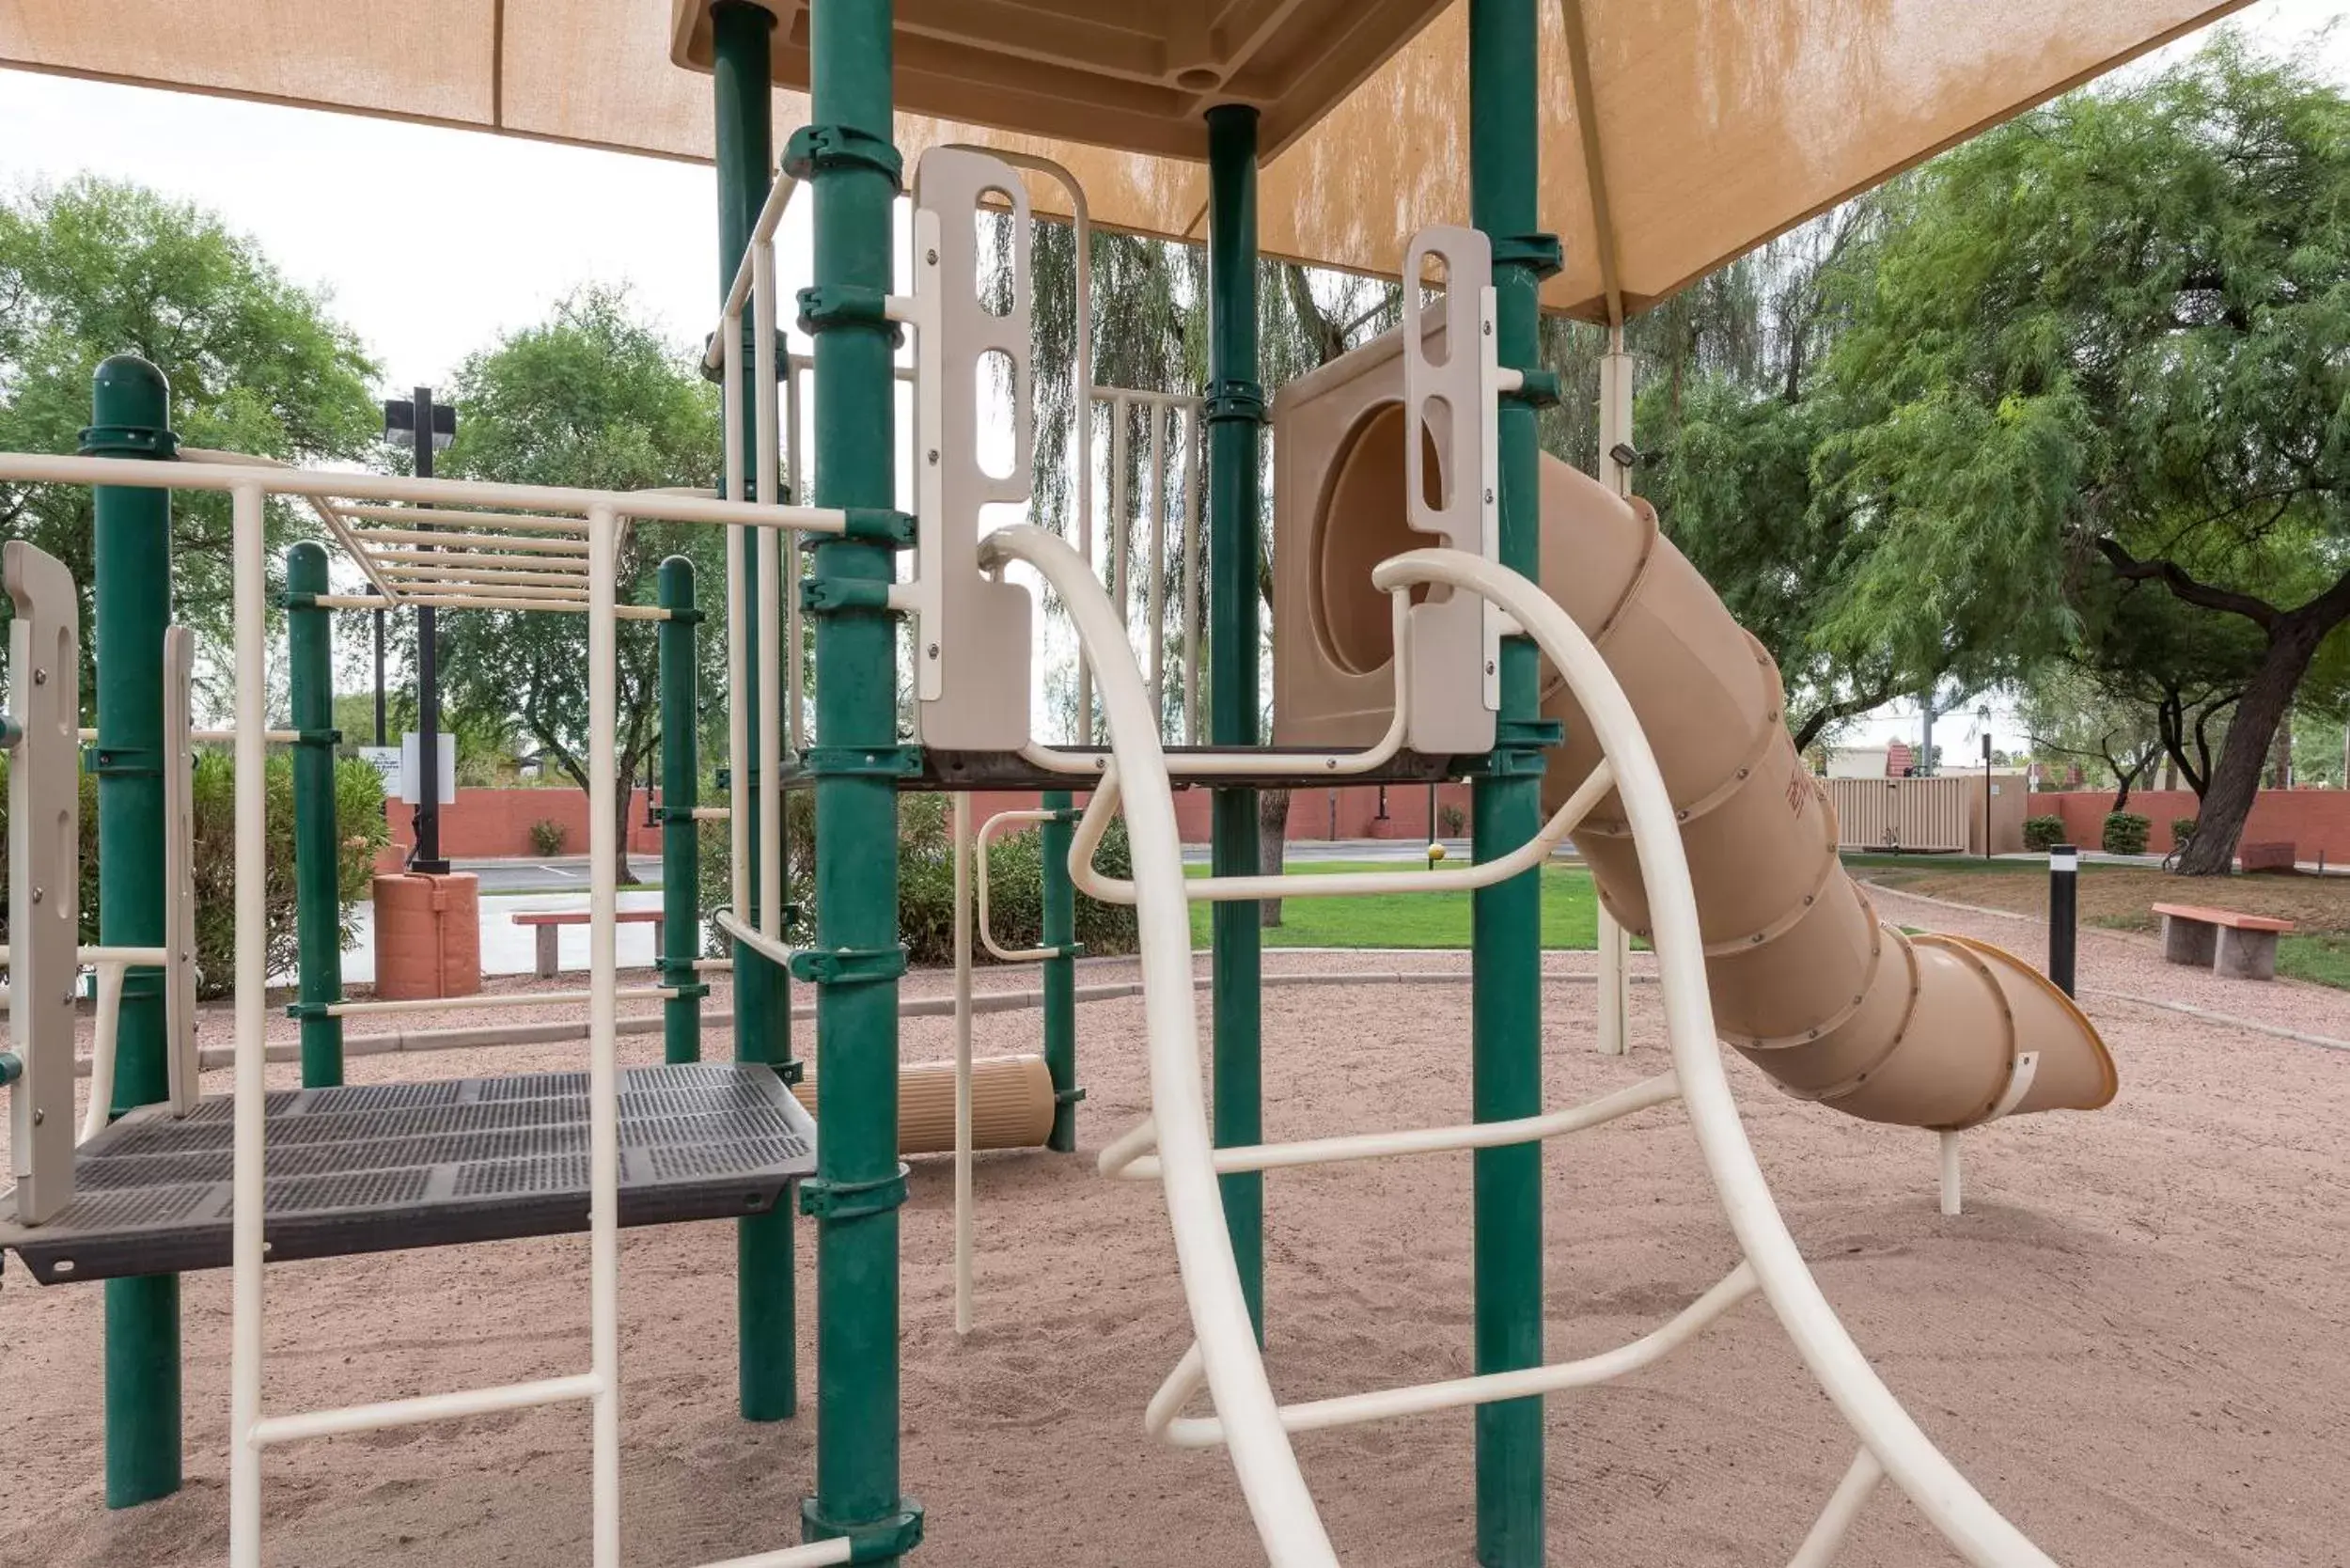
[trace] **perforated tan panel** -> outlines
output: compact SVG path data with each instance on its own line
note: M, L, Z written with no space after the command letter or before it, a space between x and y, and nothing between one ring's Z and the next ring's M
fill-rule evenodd
M1585 125L1561 4L1542 5L1542 224L1563 238L1568 266L1543 291L1548 307L1604 316L1603 251L1611 256L1626 306L1634 311L1789 226L1945 146L2248 0L1563 0L1579 8L1593 101ZM898 0L900 99L924 112L899 116L896 136L908 160L939 141L972 140L1059 159L1085 183L1097 223L1193 240L1205 225L1197 109L1233 94L1265 108L1260 241L1267 254L1359 272L1391 274L1417 228L1467 220L1465 4L1413 0ZM675 64L672 0L0 0L0 64L499 131L677 158L706 159L712 149L708 77ZM782 0L776 66L805 75L805 18L795 0ZM1225 88L1181 97L1194 57L1243 62ZM1595 231L1590 176L1595 165L1607 195L1613 238ZM778 130L807 120L804 95L777 92ZM1037 211L1058 213L1058 192L1030 180Z

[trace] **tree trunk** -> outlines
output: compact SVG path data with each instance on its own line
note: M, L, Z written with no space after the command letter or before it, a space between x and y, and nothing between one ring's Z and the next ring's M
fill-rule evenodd
M1260 792L1258 810L1260 875L1277 875L1283 871L1287 822L1291 799L1288 790L1266 790ZM1261 927L1271 928L1282 925L1282 901L1278 899L1260 900L1260 922Z
M2327 627L2288 616L2275 624L2263 661L2238 702L2218 759L2200 802L2198 829L2179 860L2178 871L2190 875L2226 875L2232 871L2237 844L2256 798L2273 738Z
M619 886L631 886L640 883L630 862L628 848L631 813L635 792L633 783L633 765L620 776L616 808L617 823L618 868L616 881Z

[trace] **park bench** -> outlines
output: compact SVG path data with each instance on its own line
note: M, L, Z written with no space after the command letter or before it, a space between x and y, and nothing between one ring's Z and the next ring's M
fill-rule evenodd
M546 979L557 973L559 927L588 925L592 916L587 911L522 913L511 917L515 925L536 928L536 976ZM653 945L656 955L663 950L665 914L659 910L622 910L616 914L618 923L650 923L653 928Z
M2278 937L2295 929L2294 921L2209 907L2155 903L2152 910L2162 917L2165 959L2174 964L2206 965L2222 977L2266 980L2274 977Z

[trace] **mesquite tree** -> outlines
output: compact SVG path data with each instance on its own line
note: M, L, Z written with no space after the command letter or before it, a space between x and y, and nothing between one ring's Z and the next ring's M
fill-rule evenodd
M2098 645L2106 588L2158 593L2193 618L2246 634L2240 682L2182 871L2226 873L2279 729L2322 647L2350 618L2350 97L2291 64L2260 59L2225 35L2186 64L2123 87L2073 95L1944 156L1890 194L1888 223L1866 245L1866 291L1835 352L1835 372L1863 415L1833 452L1874 537L1847 604L1854 630L1996 616L2019 653Z

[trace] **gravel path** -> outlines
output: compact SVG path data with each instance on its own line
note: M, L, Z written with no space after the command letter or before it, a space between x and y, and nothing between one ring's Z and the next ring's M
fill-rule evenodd
M1894 1390L1991 1498L2070 1568L2342 1568L2350 1533L2350 1247L2342 1127L2350 1123L2350 1057L2094 996L2087 1005L2121 1062L2122 1097L2101 1113L2020 1118L1967 1138L1968 1213L1936 1213L1933 1139L1787 1101L1741 1061L1731 1071L1760 1160L1821 1283ZM903 1220L904 1485L931 1510L924 1562L946 1568L1222 1568L1261 1560L1224 1455L1157 1450L1140 1436L1142 1403L1189 1341L1156 1189L1095 1178L1089 1157L1146 1108L1140 1003L1121 997L1081 1012L1082 1155L1010 1152L980 1160L978 1331L951 1331L951 1184L945 1161L918 1162ZM1620 1386L1549 1402L1549 1538L1560 1564L1693 1568L1785 1560L1850 1457L1851 1443L1759 1303L1747 1303L1686 1350ZM623 1241L627 1556L632 1568L673 1568L789 1544L813 1471L814 1419L750 1427L733 1417L733 1239L724 1225L632 1231ZM269 1456L270 1562L276 1568L573 1568L587 1555L586 1416L549 1409L303 1446ZM1285 1398L1415 1382L1470 1370L1469 1160L1445 1157L1278 1173L1269 1181L1271 1366ZM586 1359L583 1244L556 1239L281 1265L270 1275L268 1407L288 1410L576 1370ZM9 1568L214 1564L225 1555L227 1275L185 1279L187 1489L159 1505L108 1515L99 1494L100 1293L37 1289L14 1270L0 1299L0 1444L10 1458L0 1560ZM1545 1152L1548 1353L1583 1355L1653 1328L1731 1266L1731 1247L1679 1113L1664 1106ZM1277 1137L1457 1119L1468 1102L1469 988L1455 983L1268 987L1265 1005L1267 1132ZM1465 1414L1311 1435L1299 1450L1345 1561L1365 1568L1460 1568L1471 1542L1472 1422ZM2350 997L2289 983L2229 985L2165 964L2140 938L2083 933L2083 981L2342 1035ZM1630 1058L1590 1053L1589 983L1546 983L1544 1093L1561 1105L1661 1070L1654 987L1636 984ZM354 1081L541 1070L578 1063L581 1047L561 1045L355 1061ZM1895 1568L1954 1560L1895 1497L1872 1501L1842 1560ZM2039 948L2031 924L1881 895L1887 917ZM1267 968L1465 969L1465 954L1272 954ZM1034 1049L1033 1011L979 1017L981 1052ZM916 1017L902 1029L907 1060L948 1054L949 1021ZM803 1309L801 1388L813 1400L813 1310ZM1564 977L1588 976L1590 954L1551 956ZM948 978L921 974L906 989L935 996Z

